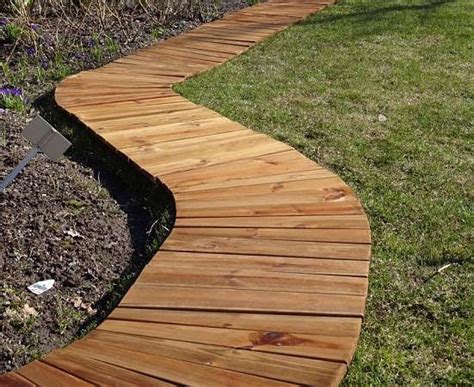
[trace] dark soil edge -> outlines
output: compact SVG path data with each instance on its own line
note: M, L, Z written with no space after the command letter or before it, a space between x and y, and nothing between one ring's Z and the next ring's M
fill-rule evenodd
M119 303L146 265L156 253L171 231L174 225L176 210L174 197L169 189L157 179L144 173L124 155L111 146L104 140L98 136L78 119L58 105L55 101L53 92L49 92L34 101L33 105L40 113L46 119L60 132L68 137L74 144L74 150L69 154L69 158L76 162L90 167L107 177L100 182L110 193L115 200L120 201L120 195L134 196L153 212L154 217L157 221L156 225L148 231L148 243L144 246L135 246L139 254L129 260L130 264L124 271L120 279L106 295L96 305L98 313L85 321L77 330L76 339L82 337L102 322Z

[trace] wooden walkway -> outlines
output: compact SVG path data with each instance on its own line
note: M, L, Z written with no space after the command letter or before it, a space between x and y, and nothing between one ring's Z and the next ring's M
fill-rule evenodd
M246 50L257 42L320 10L332 1L308 0L274 0L227 15L222 19L138 52L96 70L84 72L66 79L56 91L56 99L61 106L80 120L103 140L124 155L144 173L158 179L169 187L176 199L177 219L172 233L115 310L98 328L82 339L18 370L0 377L0 385L29 385L67 386L100 384L133 385L219 385L246 386L299 384L308 385L337 385L344 375L356 347L366 302L370 253L370 229L361 205L349 187L337 176L306 158L289 146L252 131L204 107L193 104L170 89L173 84L218 65Z

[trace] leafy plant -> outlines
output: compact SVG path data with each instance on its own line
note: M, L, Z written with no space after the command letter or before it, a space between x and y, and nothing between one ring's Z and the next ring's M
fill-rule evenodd
M14 42L20 38L25 32L23 28L15 23L8 23L3 27L3 31L4 39L8 42Z
M150 33L153 39L155 40L159 40L163 35L165 31L164 27L161 25L157 24L157 25L153 27Z
M0 88L0 108L12 110L17 111L23 111L25 107L24 102L22 96L22 90L18 88Z
M56 299L56 310L55 308L56 316L56 321L60 334L64 334L70 326L74 325L81 321L83 317L83 313L69 305L65 301L58 296Z
M114 54L118 52L119 51L119 47L117 43L109 36L106 36L105 43L106 48L109 53Z

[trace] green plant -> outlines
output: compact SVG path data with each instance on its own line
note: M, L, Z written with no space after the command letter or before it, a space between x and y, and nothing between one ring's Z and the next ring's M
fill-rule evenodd
M56 299L56 321L60 334L64 334L68 328L75 325L83 319L83 313L76 309L72 306L68 305L65 301L58 297Z
M25 106L23 100L22 96L23 92L20 88L9 87L0 88L0 108L18 111L23 111Z
M94 33L88 43L89 44L91 53L95 61L99 62L103 59L104 53L104 51L100 43L100 41L97 35L97 34Z
M8 64L4 62L1 65L3 74L7 83L11 85L17 86L19 87L24 84L26 79L28 78L29 72L28 61L23 55L19 57L18 62L12 67Z
M163 35L165 31L164 27L158 24L153 27L150 33L153 39L155 40L159 40Z
M105 45L108 52L112 54L116 54L119 50L119 47L117 43L110 36L106 36L105 41Z
M4 26L3 31L4 37L5 35L5 40L9 42L14 42L24 35L25 31L22 27L14 23L9 23Z
M61 54L57 53L55 56L54 60L49 71L49 75L52 79L57 80L61 80L63 79L72 73L72 70L70 66L64 62L63 58Z
M21 112L25 110L25 105L22 98L20 97L8 95L5 95L0 97L0 106L1 108L19 112Z

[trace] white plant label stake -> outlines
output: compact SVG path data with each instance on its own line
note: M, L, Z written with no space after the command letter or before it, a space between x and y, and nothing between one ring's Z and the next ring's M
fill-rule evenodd
M36 155L40 150L49 158L54 161L57 161L72 144L45 120L41 116L37 116L25 127L22 133L24 137L30 141L33 145L31 149L21 162L20 162L0 184L0 192L3 192L6 188L24 168Z

